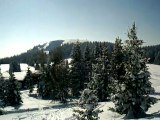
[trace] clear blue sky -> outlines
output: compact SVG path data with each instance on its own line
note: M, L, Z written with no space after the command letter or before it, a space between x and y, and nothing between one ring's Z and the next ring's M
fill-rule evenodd
M0 0L0 57L4 57L23 52L35 45L44 43L52 40L63 39L77 39L100 40L114 42L115 38L118 36L124 40L127 40L126 34L129 27L135 21L137 25L139 38L144 40L147 45L160 44L160 0Z

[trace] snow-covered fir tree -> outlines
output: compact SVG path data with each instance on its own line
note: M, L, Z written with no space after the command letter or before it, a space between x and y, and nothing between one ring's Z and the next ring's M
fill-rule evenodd
M18 82L16 80L13 73L11 71L9 80L6 85L6 89L4 91L4 99L3 100L4 106L11 105L11 106L18 105L22 103L22 100L20 94Z
M93 63L96 63L97 62L97 58L100 58L101 57L101 53L102 49L100 47L100 42L96 42L95 45L94 49L93 50Z
M124 78L125 79L121 86L120 90L118 90L114 97L115 108L118 112L122 114L126 114L125 118L128 119L132 119L144 117L146 116L145 111L147 111L151 104L155 103L155 99L149 96L149 94L154 92L154 90L151 86L151 82L149 81L150 77L150 74L146 65L147 61L147 60L144 56L144 54L141 48L143 41L138 39L136 31L136 27L134 23L132 27L129 31L128 33L128 37L130 39L126 41L125 52L126 52L125 57L126 55L126 61L125 66L126 72Z
M54 62L51 60L53 59L56 58L57 54L56 56L57 52L57 49L55 49L55 52L52 52L51 56L50 57L50 61L51 63L52 61L52 65L50 65L49 61L47 64L47 59L48 57L44 51L43 48L40 53L40 54L39 58L40 64L41 69L40 67L41 74L39 78L39 81L37 86L37 90L39 97L42 97L43 99L50 98L54 99L56 97L53 97L53 93L56 91L52 89L54 89L54 85L53 82L54 80L51 75L53 75L56 73L52 72L54 69L55 64L53 64ZM54 56L54 57L54 58L52 58L53 56ZM54 55L54 54L56 55L55 56Z
M52 98L58 100L63 103L66 103L67 101L69 89L69 69L68 62L67 60L63 61L63 53L61 49L62 48L57 48L53 53L51 57L51 61L53 64L51 65L50 74L51 79L52 83L52 88L51 95L52 93Z
M39 54L39 59L40 65L40 69L42 72L45 68L45 64L47 63L47 59L48 57L46 53L45 53L43 49L42 49Z
M101 75L102 93L101 101L105 101L109 99L110 99L111 89L111 83L112 79L111 72L111 66L110 59L107 46L106 46L104 42L104 45L102 47L102 58L101 56L102 61L102 65L103 65L101 69L102 72Z
M92 65L92 63L91 59L92 61L91 55L91 51L88 45L88 43L85 48L83 62L84 60L84 75L85 79L84 77L85 81L84 81L86 85L90 80L91 78Z
M102 51L102 55L101 55L93 61L97 61L92 65L92 78L88 85L88 86L91 90L95 90L98 98L100 102L101 101L105 101L109 99L111 90L110 86L111 80L111 66L109 61L109 57L107 47L104 45L102 50L99 51Z
M87 89L83 89L85 90L83 91L79 100L78 104L80 108L81 109L74 110L74 112L73 117L74 115L76 119L79 120L97 120L99 119L98 114L102 112L102 111L97 108L98 106L98 99L96 95L94 90Z
M112 92L113 94L117 93L117 90L120 90L121 83L122 85L123 83L125 79L124 80L125 70L125 65L124 67L125 61L124 62L125 58L124 51L122 44L122 40L120 38L116 38L116 39L113 50L111 60L111 68L112 66L111 74L113 79L112 82ZM115 87L118 87L116 90Z
M29 93L32 93L33 91L33 86L34 88L33 83L32 73L29 67L28 68L27 73L24 79L24 86L23 84L24 88L29 89Z
M10 63L9 72L21 72L20 64L14 61L15 62L12 62Z
M56 81L56 85L55 87L57 91L56 96L56 97L60 102L65 103L67 102L67 99L69 95L68 96L69 90L69 70L68 63L69 62L65 61L61 63L57 65L56 66L55 71L57 80Z
M84 89L84 70L83 66L84 66L82 63L82 55L79 42L77 40L77 42L73 47L72 54L71 52L72 59L71 63L70 78L71 84L72 96L77 97L80 95L80 91Z
M63 103L67 102L69 87L69 70L68 63L67 61L63 62L62 60L63 56L61 55L64 54L60 51L58 50L61 48L57 48L52 54L50 57L50 60L52 64L48 64L44 69L42 72L40 80L38 86L38 90L39 96L41 96L43 98L47 98L55 100L58 100Z
M42 72L41 70L41 73L38 84L37 89L37 91L40 97L44 98L43 99L47 98L51 98L52 95L51 92L54 87L53 86L53 81L50 74L51 68L50 64L49 66L48 64L43 70Z

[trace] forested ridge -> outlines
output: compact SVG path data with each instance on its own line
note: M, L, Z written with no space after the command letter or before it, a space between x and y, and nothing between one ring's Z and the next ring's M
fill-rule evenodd
M44 50L44 45L39 45L34 47L26 52L19 55L17 55L10 57L0 59L0 64L9 64L13 62L20 63L26 63L32 66L34 66L35 63L40 63L40 55L42 51L43 49L43 51L47 51L48 52L49 50L49 54L48 56L52 54L53 51L57 48L61 48L63 55L63 59L69 58L71 57L71 53L74 43L66 43L62 45L61 45L63 41L64 40L58 40L56 41L52 41ZM80 42L80 47L82 51L82 54L84 54L84 50L86 45L88 44L91 49L93 49L96 43L99 43L97 42ZM107 42L106 42L108 46L110 52L112 51L113 47L113 43Z
M44 45L39 45L37 46L36 46L26 52L19 55L11 56L13 57L1 58L0 60L0 64L9 64L13 62L20 63L26 63L33 66L35 63L39 63L39 56L41 52L41 49L39 49L44 47ZM49 51L51 55L51 53L58 47L61 47L63 53L63 59L72 57L71 56L71 54L72 48L74 44L72 43L68 43L64 44L61 46L61 43L64 41L62 40L58 40L54 42L51 42L48 47L43 50L45 51ZM150 46L144 46L143 48L145 52L146 57L149 58L149 63L154 64L160 65L160 45L154 45ZM80 47L83 54L84 54L84 49L87 44L92 50L96 43L97 42L82 42L81 44L80 42ZM113 47L114 43L106 42L109 48L110 53L113 49Z

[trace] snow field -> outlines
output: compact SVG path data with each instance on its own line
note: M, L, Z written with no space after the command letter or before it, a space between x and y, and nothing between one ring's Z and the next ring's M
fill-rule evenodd
M76 120L72 117L73 111L73 110L77 108L75 105L66 106L59 103L55 101L55 102L48 100L43 100L36 98L30 97L29 95L29 91L27 90L23 91L21 91L22 95L22 98L24 102L20 108L18 109L26 109L26 112L8 114L0 116L0 120L43 120ZM110 111L109 108L114 107L114 104L111 102L101 102L99 106L97 107L101 110L103 110L103 112L99 114L100 120L122 120L124 116L125 115L120 115L117 113ZM156 94L151 96L157 97L156 98L160 99L160 66L156 65L148 64L149 70L151 73L151 79L152 85L155 89ZM160 100L150 108L149 109L147 112L147 114L151 114L155 116L148 118L143 118L138 120L146 120L150 119L155 120L160 120ZM14 110L14 108L12 107L8 107L3 110L10 111ZM35 108L37 108L38 109L34 111L30 111ZM48 109L44 109L44 107L48 107ZM28 107L30 110L27 111Z

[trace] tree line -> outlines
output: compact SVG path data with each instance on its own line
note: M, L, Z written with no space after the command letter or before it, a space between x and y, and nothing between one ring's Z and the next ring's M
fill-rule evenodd
M0 64L11 64L12 62L21 63L26 63L30 65L30 66L34 66L36 64L34 63L39 63L39 55L41 51L39 48L43 48L43 45L39 45L37 46L36 46L32 49L29 50L25 53L19 54L21 55L16 55L11 57L3 58L0 59ZM160 45L153 45L151 46L144 46L143 49L147 58L150 58L149 63L153 64L157 64L160 65L160 58L159 60L160 52L159 54L160 49ZM70 52L71 53L74 43L66 43L61 46L60 43L62 43L62 41L53 41L53 44L51 41L51 43L45 50L49 51L50 53L56 49L57 47L61 47L61 48L63 52L63 56L64 60L66 58L72 57L71 56ZM81 50L84 55L85 46L88 44L88 45L92 50L97 42L83 42L81 43L80 44ZM112 52L114 43L112 43L108 42L109 51Z
M151 46L148 46L144 47L146 57L149 58L149 63L160 65L160 45L155 45Z
M61 49L63 53L63 59L68 58L72 57L71 56L72 46L73 48L74 43L66 43L61 46L59 42L60 41L53 41L53 43L51 42L49 46L45 49L44 50L43 47L43 45L39 45L34 47L34 48L29 50L26 52L19 55L15 55L11 57L1 58L0 60L0 64L10 64L14 62L17 63L27 63L28 65L33 66L37 63L40 63L40 58L39 54L41 54L42 48L43 50L44 51L49 51L49 55L51 55L54 50L59 47L61 47ZM87 43L91 49L92 48L93 48L95 43L97 42L83 42L81 43L80 44L82 53L84 53L84 49L86 45ZM113 43L108 42L108 44L110 51L112 51L113 45Z

